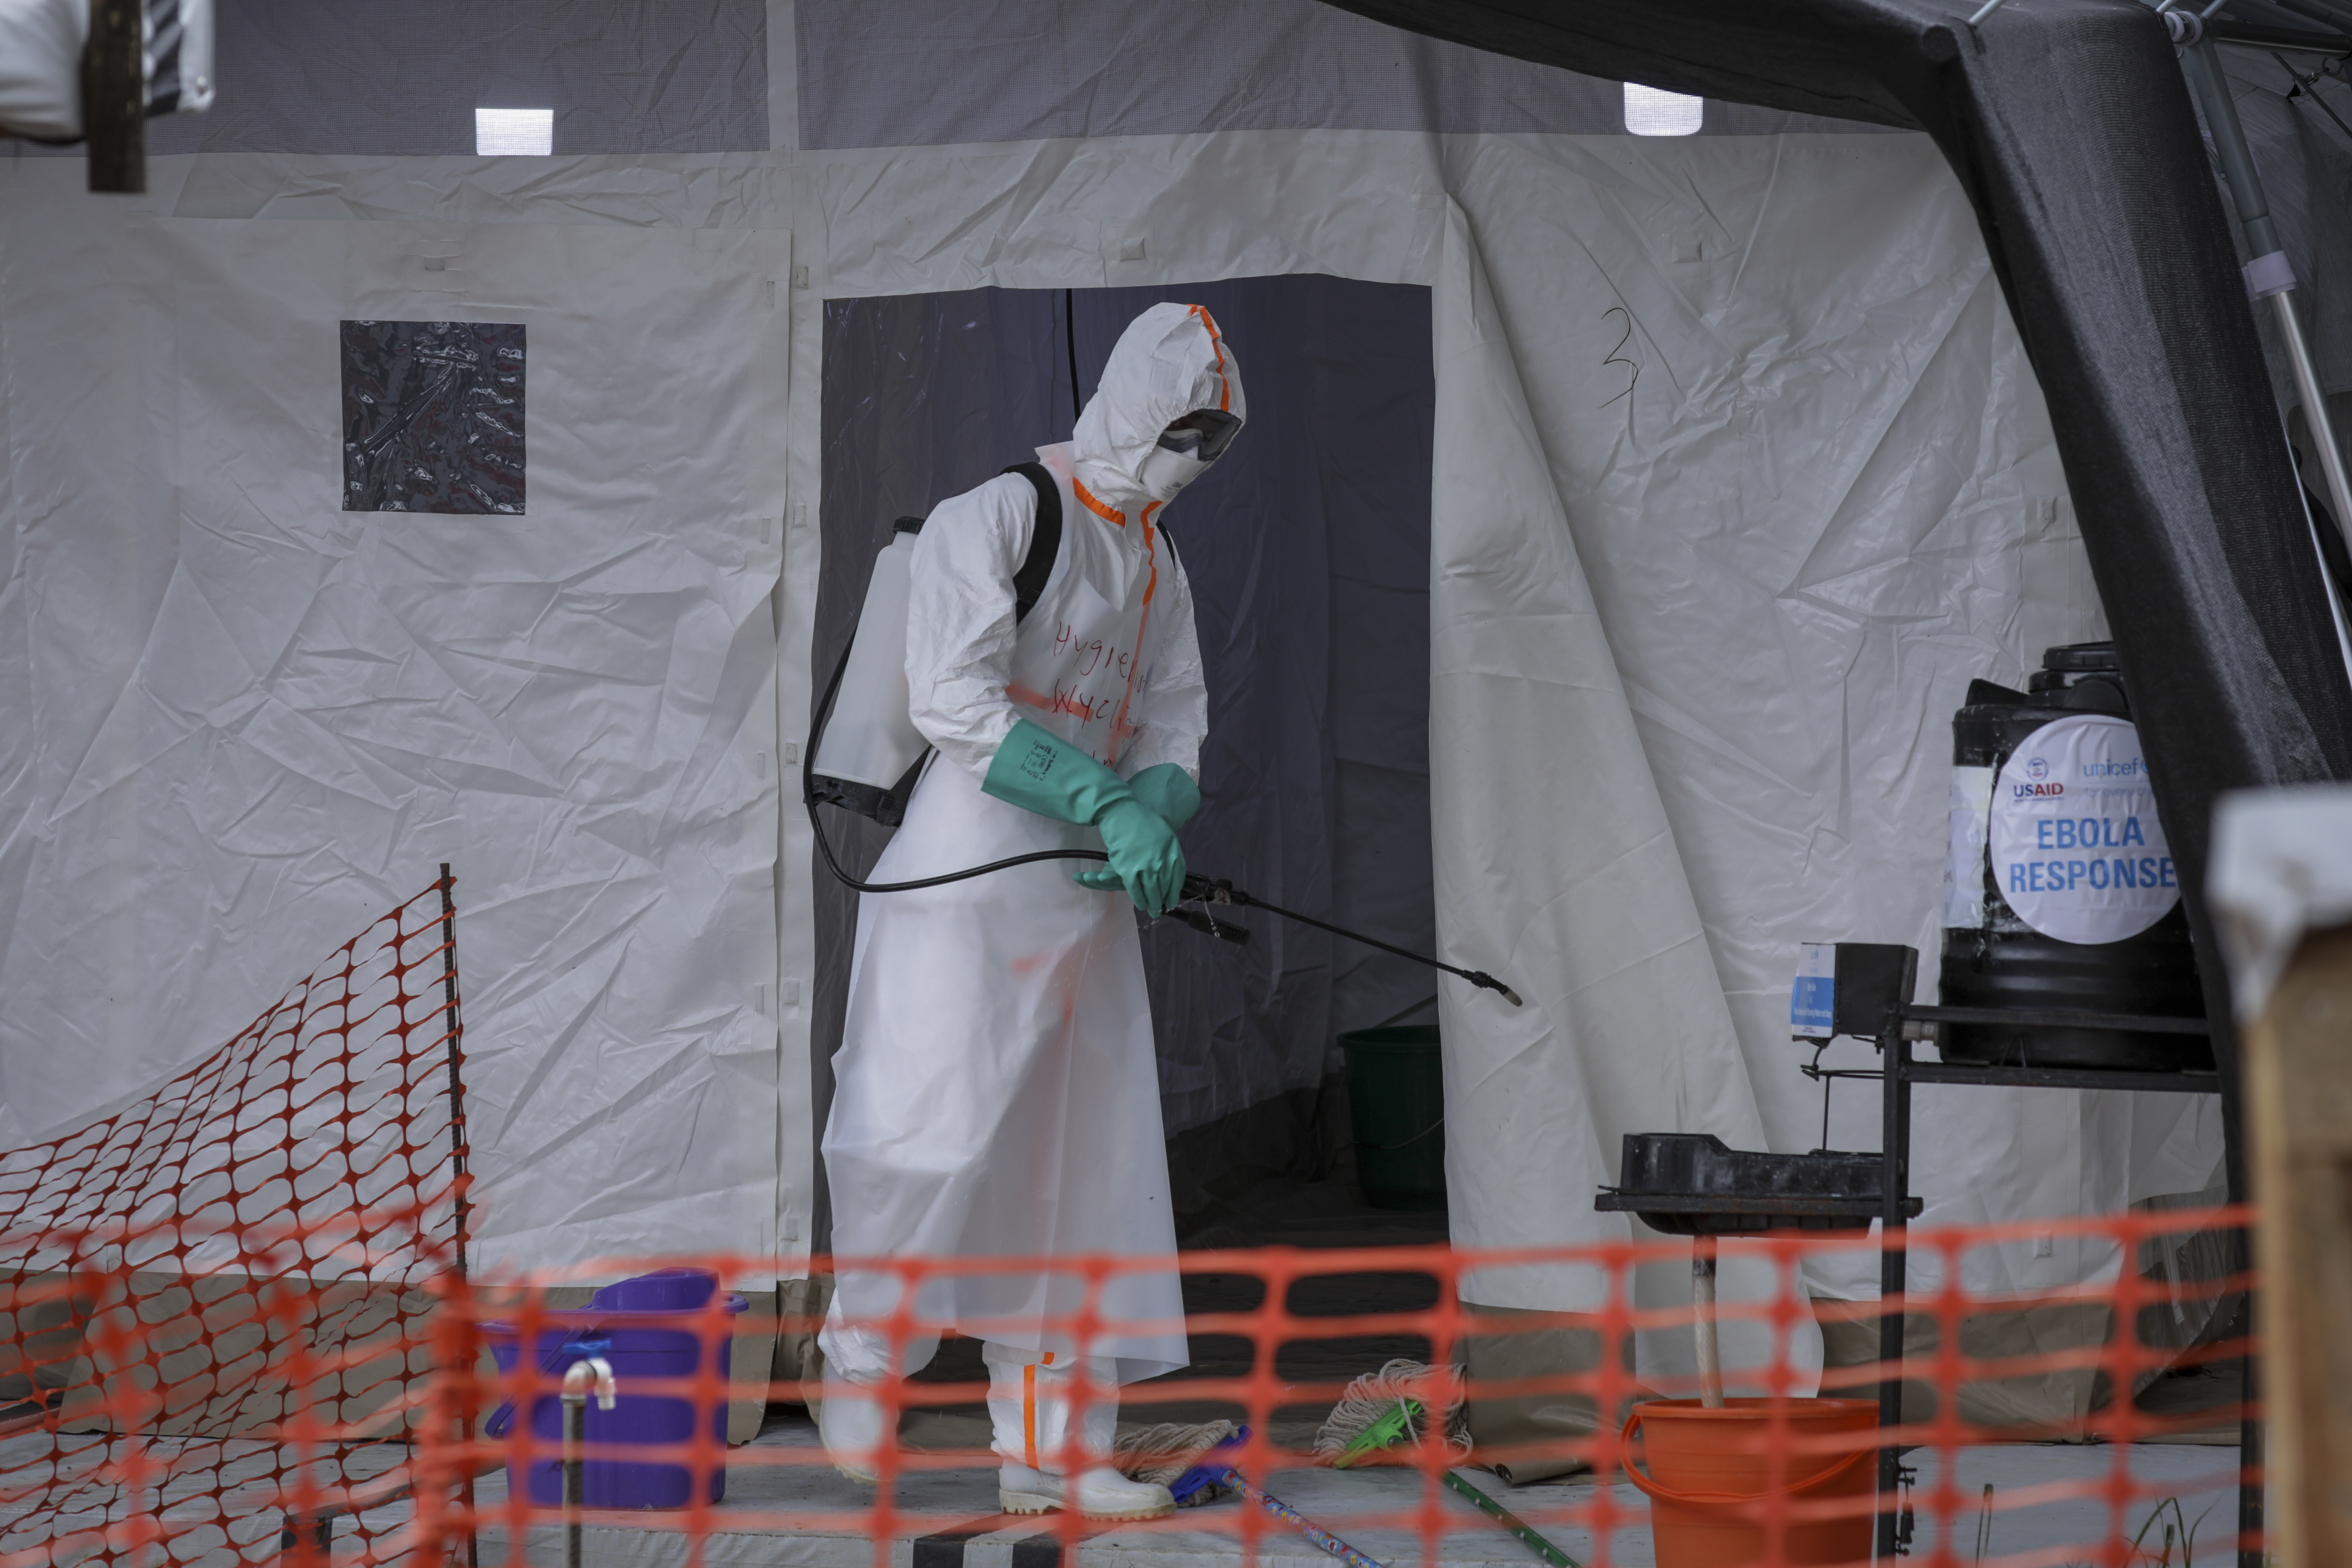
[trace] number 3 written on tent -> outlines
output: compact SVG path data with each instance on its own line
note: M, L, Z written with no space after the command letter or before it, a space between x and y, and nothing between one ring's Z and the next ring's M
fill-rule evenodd
M1611 364L1623 364L1630 372L1626 387L1599 405L1605 408L1611 404L1629 396L1638 380L1640 366L1639 361L1622 357L1622 352L1631 341L1634 329L1629 311L1621 306L1605 310L1601 319L1605 321L1609 315L1615 314L1625 316L1623 333L1602 363L1604 367Z

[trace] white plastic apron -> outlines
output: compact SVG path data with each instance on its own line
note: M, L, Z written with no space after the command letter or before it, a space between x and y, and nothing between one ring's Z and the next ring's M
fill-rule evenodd
M1165 1260L1167 1268L1106 1278L1092 1305L1098 1329L1084 1351L1118 1359L1126 1383L1187 1364L1152 1030L1132 906L1123 893L1095 893L1069 880L1082 862L1044 862L934 889L861 898L835 1094L824 1140L837 1258L933 1257L1034 1258L1106 1254ZM1074 490L1066 446L1038 453L1061 483L1064 514L1060 561L1017 636L1010 685L1018 712L1114 764L1132 731L1161 637L1150 617L1159 550L1144 518L1114 524L1087 508ZM1078 1349L1054 1320L1076 1315L1087 1301L1085 1276L1028 1270L934 1279L917 1300L919 1329L892 1366L876 1337L828 1326L826 1353L850 1373L910 1372L928 1361L941 1328L1024 1350ZM912 795L902 826L873 869L873 880L914 879L1038 849L1101 847L1097 832L1055 822L983 794L976 779L935 757ZM887 1316L898 1299L897 1276L844 1268L836 1309L850 1321Z

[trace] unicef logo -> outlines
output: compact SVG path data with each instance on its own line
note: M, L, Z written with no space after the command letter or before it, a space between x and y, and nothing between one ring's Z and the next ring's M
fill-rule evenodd
M2037 756L2032 758L2027 763L2026 771L2031 779L2037 782L2046 779L2049 771L2047 763L2043 758Z

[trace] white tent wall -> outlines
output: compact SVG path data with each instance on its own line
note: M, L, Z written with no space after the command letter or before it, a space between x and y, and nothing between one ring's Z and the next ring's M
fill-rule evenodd
M1544 1046L1485 1007L1449 1029L1495 1062L1476 1081L1504 1116L1571 1055L1599 1163L1613 1173L1619 1133L1672 1127L1740 1139L1739 1122L1759 1113L1770 1148L1821 1147L1821 1100L1789 1038L1788 992L1799 943L1810 940L1906 941L1923 952L1921 995L1934 994L1952 712L1972 676L2020 683L2047 646L2105 635L2040 399L1960 193L1924 138L1782 137L1527 143L1506 138L1456 152L1449 179L1522 379L1569 536L1559 575L1588 574L1601 642L1574 605L1526 604L1531 571L1491 519L1493 482L1459 457L1452 507L1442 478L1435 532L1483 543L1435 567L1498 581L1456 612L1479 683L1576 682L1547 702L1434 702L1433 755L1479 760L1461 772L1466 798L1435 809L1458 836L1440 857L1441 911L1480 933L1472 952L1518 937L1504 972L1556 964L1561 1041ZM1918 1093L1916 1181L1930 1223L2109 1211L2138 1197L2201 1188L2221 1155L2216 1108L2197 1098L1926 1089ZM1971 1285L1991 1289L2070 1281L2105 1261L2027 1244L1971 1254ZM1850 1087L1834 1103L1828 1147L1876 1148L1877 1097ZM1602 1218L1545 1212L1479 1238L1513 1244L1594 1234ZM1822 1294L1874 1295L1875 1257L1858 1254L1812 1270ZM1721 1007L1687 968L1701 927ZM1482 1172L1498 1191L1533 1185L1533 1168ZM1736 1034L1746 1080L1730 1085L1724 1046ZM1481 1141L1489 1152L1540 1147L1524 1136ZM1497 735L1512 735L1513 767L1490 763ZM1843 1042L1834 1059L1865 1066L1868 1049ZM1495 1286L1499 1304L1536 1304Z
M1765 1130L1706 948L1704 929L1544 449L1490 276L1460 206L1449 209L1437 316L1439 463L1433 479L1431 728L1439 927L1454 949L1491 954L1533 1005L1516 1008L1486 991L1450 984L1441 994L1449 1123L1481 1132L1448 1144L1453 1239L1465 1246L1515 1247L1622 1238L1628 1221L1580 1205L1529 1204L1528 1193L1580 1193L1613 1182L1616 1134L1641 1128L1713 1132L1735 1147L1760 1147ZM1483 1268L1462 1282L1465 1300L1524 1310L1600 1310L1609 1284L1598 1265ZM1735 1314L1724 1323L1721 1350L1727 1369L1759 1368L1775 1360L1769 1326ZM1769 1300L1780 1281L1741 1248L1725 1257L1718 1288L1727 1300ZM1696 1372L1686 1333L1643 1332L1637 1358L1644 1375ZM1637 1304L1667 1307L1688 1300L1688 1268L1643 1264L1634 1279ZM1818 1369L1818 1341L1806 1336L1791 1358L1803 1374ZM1507 734L1509 756L1497 767L1494 738Z
M457 872L479 1265L542 1264L685 1248L764 1249L773 1233L775 1179L773 588L778 565L785 331L772 292L789 258L782 237L754 230L488 224L172 216L192 187L346 195L381 176L412 192L462 188L460 170L189 166L142 203L93 201L70 162L35 158L0 173L0 400L8 442L6 633L12 684L0 1048L11 1142L80 1121L215 1047L341 940L452 863ZM526 501L520 517L344 510L338 322L371 319L525 324Z
M1937 940L1950 713L1970 676L2015 681L2045 647L2101 630L2042 405L1958 188L1926 140L1709 104L1700 136L1633 140L1617 128L1617 88L1429 43L1302 1L1068 7L1016 0L941 13L907 0L770 5L765 152L732 107L717 140L499 160L466 157L457 115L375 119L411 141L300 143L318 116L254 114L266 132L154 159L152 196L111 205L81 195L78 163L31 156L0 171L0 342L14 671L0 888L13 902L0 1049L7 1127L23 1136L120 1097L241 1025L324 938L458 859L482 1179L501 1259L544 1264L629 1249L804 1247L814 1184L804 992L813 966L807 831L774 777L808 710L820 312L825 298L971 288L1160 284L1305 271L1435 288L1439 328L1478 321L1491 353L1439 353L1440 427L1479 406L1524 408L1440 447L1433 647L1479 651L1435 678L1517 685L1525 703L1434 716L1474 784L1439 789L1441 933L1450 956L1497 970L1529 995L1524 1018L1448 998L1455 1234L1465 1240L1587 1240L1623 1233L1588 1208L1625 1131L1699 1129L1794 1150L1819 1142L1819 1105L1785 1037L1787 985L1800 940ZM614 477L530 579L558 596L599 561L631 595L677 583L680 647L457 738L520 753L594 723L600 701L726 709L721 762L645 726L636 781L560 776L527 821L480 813L469 789L419 766L385 804L310 805L299 829L268 826L269 803L319 773L276 760L243 779L246 816L196 814L175 753L134 748L116 773L90 771L197 633L165 616L183 557L237 546L239 592L307 605L342 582L381 600L394 567L453 588L493 574L481 518L428 574L386 548L385 517L333 510L331 360L279 351L327 382L193 414L213 365L180 354L182 286L238 241L132 237L131 214L351 236L205 285L247 321L276 288L328 327L348 290L405 312L416 280L343 271L345 249L390 262L410 224L564 228L562 268L512 285L564 320L658 304L667 258L698 231L768 236L693 301L694 330L579 405L532 404L532 479ZM2202 1107L2101 1097L1922 1092L1916 1181L1934 1221L2073 1213L2202 1184L2219 1134ZM362 671L291 680L243 649L246 683L320 725L376 692ZM1515 554L1482 508L1481 475L1509 475L1528 525L1556 535ZM597 452L592 430L691 469L656 499ZM1574 1279L1507 1277L1479 1288L1499 1305L1590 1306ZM2015 1248L1986 1266L2020 1283L2074 1279L2105 1261ZM581 645L529 648L558 668L611 674L609 633L581 614ZM478 630L438 625L410 635L409 668L436 667ZM1875 1148L1875 1107L1846 1092L1830 1142ZM340 67L364 61L366 7L310 51ZM747 648L774 679L746 708L720 700ZM614 847L593 825L651 810L643 837ZM268 334L219 352L250 383ZM1871 1293L1860 1262L1816 1281L1833 1294ZM210 692L196 714L209 747L234 715ZM504 87L470 77L434 90L488 103ZM625 258L598 236L629 229L663 238ZM1577 798L1544 771L1564 762L1605 799ZM75 778L109 785L62 818ZM217 432L192 458L179 425ZM286 442L315 472L265 460Z

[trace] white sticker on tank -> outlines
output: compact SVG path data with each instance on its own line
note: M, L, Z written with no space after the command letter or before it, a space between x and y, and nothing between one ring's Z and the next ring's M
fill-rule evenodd
M2055 940L2087 944L2116 942L2146 931L2170 910L2179 897L2177 873L2158 815L2149 775L2134 725L2124 720L2097 714L2072 714L2045 724L2021 742L2001 769L1991 801L1989 851L1996 883L2015 912L2032 929Z
M1945 926L1975 929L1984 922L1984 858L1989 833L1989 816L1996 770L1988 766L1961 764L1954 767L1948 805L1948 853L1944 897Z

